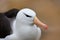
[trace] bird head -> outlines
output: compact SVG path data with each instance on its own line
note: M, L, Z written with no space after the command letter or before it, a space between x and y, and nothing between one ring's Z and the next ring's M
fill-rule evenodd
M18 13L16 18L16 22L20 24L26 24L24 25L28 24L31 25L29 24L33 24L34 16L35 18L36 14L33 10L28 8L23 8L25 9L21 9Z

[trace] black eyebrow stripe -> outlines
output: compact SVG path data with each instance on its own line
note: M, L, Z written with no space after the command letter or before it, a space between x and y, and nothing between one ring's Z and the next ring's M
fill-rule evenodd
M31 16L24 13L24 15L28 17L33 17Z

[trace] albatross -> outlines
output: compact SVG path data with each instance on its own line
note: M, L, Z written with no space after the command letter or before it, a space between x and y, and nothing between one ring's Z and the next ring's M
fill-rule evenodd
M41 31L40 27L42 26L44 29L48 29L48 26L39 20L36 16L36 12L31 9L27 8L23 8L25 9L22 9L18 12L15 20L14 21L12 27L13 25L13 33L11 35L5 36L7 37L1 40L39 40L41 36Z

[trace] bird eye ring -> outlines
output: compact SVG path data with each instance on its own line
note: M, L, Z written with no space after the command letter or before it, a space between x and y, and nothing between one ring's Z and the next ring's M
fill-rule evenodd
M33 17L31 16L24 13L25 16L28 17Z

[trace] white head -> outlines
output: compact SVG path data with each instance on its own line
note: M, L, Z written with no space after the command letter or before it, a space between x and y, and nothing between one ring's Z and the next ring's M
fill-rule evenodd
M36 14L33 10L28 8L23 8L25 9L21 9L18 13L16 19L16 23L19 23L20 25L22 24L25 25L23 24L27 25L28 24L29 25L33 23L34 18L36 15Z

